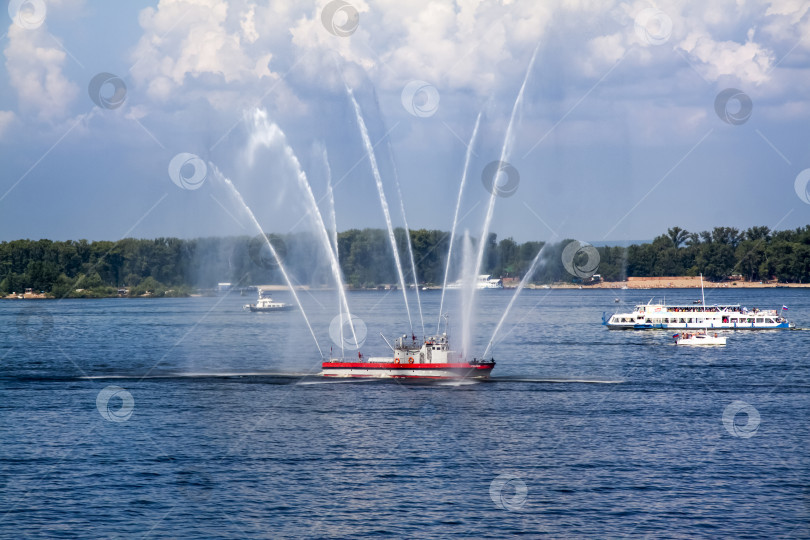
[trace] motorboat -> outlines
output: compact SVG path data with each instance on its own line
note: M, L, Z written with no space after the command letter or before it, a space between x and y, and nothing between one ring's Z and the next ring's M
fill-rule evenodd
M274 301L268 291L260 289L258 298L255 304L246 304L243 308L252 312L271 312L288 310L292 308L290 304Z
M708 333L703 331L701 332L682 332L674 335L675 343L677 345L701 346L718 345L726 345L727 338L716 333Z

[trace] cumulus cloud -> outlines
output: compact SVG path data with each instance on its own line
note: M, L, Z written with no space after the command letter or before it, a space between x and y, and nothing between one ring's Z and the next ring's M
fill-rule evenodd
M774 60L774 55L770 50L752 41L741 43L729 41L717 41L705 33L699 32L692 32L681 41L678 46L691 55L701 61L704 74L709 80L717 80L722 76L732 76L743 82L756 83L762 83L768 79L768 74Z
M255 20L256 6L244 1L206 0L161 0L156 8L146 8L140 13L139 21L144 33L136 45L132 58L135 63L131 71L137 83L144 86L149 97L158 103L188 98L188 91L193 90L189 85L193 80L207 80L203 86L220 88L231 85L234 90L241 84L269 81L279 78L269 67L274 55L263 48L253 46L260 39ZM208 100L215 106L223 105L222 99L212 98Z
M343 63L360 67L383 89L402 88L408 81L416 79L428 81L445 89L470 89L484 96L496 89L510 71L518 73L525 69L525 63L551 19L551 7L533 2L518 2L508 5L492 1L469 0L452 3L433 0L416 0L412 2L386 2L370 7L362 2L352 3L360 16L359 27L349 38L333 36L324 27L320 17L324 2L299 19L291 29L293 44L303 53L314 53L305 68L312 79L335 69L335 56Z
M0 139L4 136L10 128L16 119L16 114L12 111L4 111L0 110Z
M12 23L8 32L8 44L4 51L6 59L5 64L11 84L16 91L21 113L32 114L41 121L53 121L61 119L69 115L69 106L79 94L79 87L68 79L63 72L67 54L56 46L54 39L49 35L44 27L33 29L24 29Z

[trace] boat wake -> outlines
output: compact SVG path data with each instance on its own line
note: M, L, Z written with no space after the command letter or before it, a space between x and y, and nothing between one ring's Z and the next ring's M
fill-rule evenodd
M282 384L291 384L303 386L376 382L411 386L418 385L448 387L456 387L477 385L481 383L523 383L546 384L550 383L563 384L623 384L625 380L605 379L594 377L533 377L511 376L492 377L484 379L417 379L381 378L328 378L315 373L303 373L268 371L253 371L249 372L178 372L153 374L123 373L76 376L56 376L52 377L24 376L1 377L0 380L33 381L124 381L139 382L143 381L202 380L225 380Z
M581 384L622 384L627 381L621 380L593 378L535 378L513 377L508 376L504 377L493 377L483 382L510 383L508 382L529 383L558 383Z
M312 385L360 383L376 381L381 382L387 381L391 382L412 384L417 381L406 381L395 378L326 378L314 373L301 373L257 371L253 372L228 372L220 373L200 372L153 374L145 376L137 374L112 374L92 375L69 378L71 380L139 380L204 379L240 379L244 378L285 379L294 384L303 386ZM419 382L428 383L432 386L463 386L476 385L480 383L557 383L580 384L621 384L627 381L616 379L604 379L596 377L539 377L501 376L484 379L455 379L425 380Z

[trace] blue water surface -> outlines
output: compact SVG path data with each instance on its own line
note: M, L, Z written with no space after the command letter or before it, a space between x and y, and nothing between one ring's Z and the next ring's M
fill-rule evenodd
M810 331L730 331L727 347L677 348L667 331L609 331L601 325L601 315L666 293L666 301L688 303L700 295L694 290L622 291L584 290L524 290L507 319L490 354L498 361L490 382L417 384L394 381L336 381L319 379L320 355L341 354L328 329L339 308L335 292L300 292L321 353L299 310L261 314L241 310L251 298L128 299L0 302L0 537L98 537L347 538L370 537L459 538L547 537L810 538L810 369L808 365ZM349 293L350 307L366 328L364 354L386 354L383 339L411 333L401 291ZM802 289L738 290L707 290L707 303L739 302L753 309L785 306L798 327L810 327L810 292ZM511 291L481 291L474 315L473 348L481 354L512 295ZM426 334L436 332L440 291L421 292ZM460 341L459 294L448 290L451 339ZM414 333L424 335L413 291L409 293Z

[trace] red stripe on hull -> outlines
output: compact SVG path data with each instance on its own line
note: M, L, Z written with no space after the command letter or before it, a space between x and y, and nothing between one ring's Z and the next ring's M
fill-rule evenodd
M482 364L458 363L407 364L367 362L324 362L322 376L329 377L358 378L386 378L441 379L487 378L494 367L495 362Z
M387 369L411 369L434 370L459 369L468 369L491 370L495 364L483 364L455 363L437 364L381 363L340 362L325 362L321 365L323 369L336 368Z

